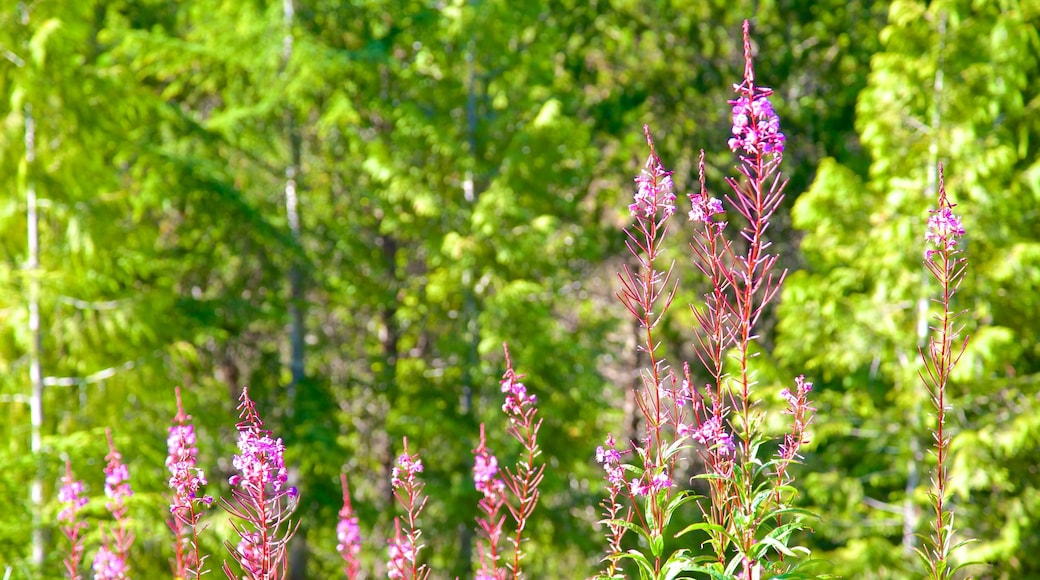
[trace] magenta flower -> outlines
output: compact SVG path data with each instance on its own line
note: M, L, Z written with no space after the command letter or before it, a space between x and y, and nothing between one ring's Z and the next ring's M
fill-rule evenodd
M526 411L537 403L537 399L535 395L529 395L524 384L515 379L515 377L508 377L501 382L501 392L505 393L506 397L502 407L503 412L511 416L519 418L523 416Z
M66 473L62 480L62 484L57 497L62 504L62 508L58 515L59 528L64 536L70 541L69 553L64 562L70 578L79 578L79 566L83 556L84 546L81 534L87 527L87 523L78 520L78 514L90 499L82 495L85 489L82 481L74 479L70 463L66 460Z
M394 495L399 504L405 509L406 515L404 520L406 528L402 531L402 517L395 517L395 534L389 541L388 578L406 578L410 580L423 580L429 576L430 571L426 566L417 564L417 554L424 546L419 543L421 531L418 525L418 519L428 500L423 494L424 483L416 475L424 470L418 454L410 454L406 437L403 441L403 453L398 457L397 464L393 469L391 479Z
M252 580L274 580L283 577L286 569L287 545L297 528L289 519L297 503L297 489L285 487L288 477L283 458L284 446L281 439L271 438L271 432L266 430L253 402L244 387L240 400L240 421L236 426L239 432L238 446L240 453L234 456L232 463L240 472L228 479L233 488L231 501L221 499L221 504L228 513L239 520L231 522L241 540L235 549L228 545L233 557L241 567L245 578ZM229 579L235 580L239 578L225 561L223 569Z
M724 427L722 419L717 416L712 416L701 425L702 426L692 432L692 437L700 443L717 452L719 455L727 457L732 456L735 446L732 436Z
M711 216L718 214L723 213L724 209L722 203L719 199L710 197L705 194L690 194L689 196L692 206L692 208L688 214L689 220L698 222L711 223Z
M781 413L793 416L793 422L791 430L785 437L779 448L779 454L782 462L789 462L796 458L800 447L808 442L806 431L812 419L812 414L815 409L808 404L808 394L812 389L813 383L805 381L804 376L799 376L795 378L796 384L795 393L787 388L782 389L780 395L789 404Z
M417 455L409 456L406 451L398 457L397 464L392 470L391 482L393 487L398 487L415 481L415 475L423 472L422 460Z
M121 454L116 450L110 429L106 429L106 435L110 449L106 457L107 464L104 469L105 477L105 493L109 500L106 504L106 508L110 511L115 521L114 525L110 528L111 538L111 548L122 563L123 573L129 568L128 563L130 549L135 539L133 534L129 530L127 525L128 515L128 508L125 503L128 498L133 496L133 491L129 483L129 472L127 466L123 463ZM104 545L108 547L107 539L103 539Z
M171 520L167 523L174 535L175 556L171 564L177 578L200 577L205 572L202 568L204 557L199 554L198 543L202 505L210 506L214 500L211 496L197 497L200 487L207 484L203 471L197 467L196 435L189 415L184 412L179 386L175 389L178 411L174 418L174 423L169 429L167 466L171 474L169 485L173 491L170 503Z
M62 478L63 485L60 489L58 495L58 500L64 504L62 509L58 515L58 521L62 523L67 523L72 525L76 525L76 518L79 511L89 502L89 498L81 495L84 491L84 483L79 480L72 480L71 469L67 462L67 471L66 476Z
M107 431L110 447L110 451L106 458L108 462L104 470L105 476L105 494L111 500L105 505L115 516L117 520L125 517L126 511L125 500L134 494L129 483L129 475L128 468L122 461L121 454L116 451L112 443L111 432Z
M965 230L959 217L953 213L951 205L945 205L936 210L930 210L932 214L929 218L927 225L926 239L940 249L952 250L956 247L957 239L965 234ZM929 255L935 251L929 251Z
M125 560L117 553L109 549L107 545L103 545L98 551L94 559L92 568L95 574L94 580L123 580L127 578L127 568Z
M499 470L497 458L486 448L478 451L475 457L473 471L474 482L476 490L482 493L487 497L500 493L504 490L505 486L504 482L497 475Z
M361 548L361 537L358 518L353 512L346 474L341 474L341 482L343 493L343 505L339 513L339 521L337 525L337 551L345 561L344 571L348 580L354 580L360 572L360 563L358 559Z
M612 434L608 434L604 446L597 447L596 456L596 461L603 465L610 487L617 492L620 492L625 482L624 477L624 471L621 465L621 454L616 448L616 442Z
M664 169L655 153L651 151L643 170L635 179L637 187L633 202L628 208L633 216L652 218L656 215L658 208L662 209L664 218L674 214L676 197L672 177L672 172ZM650 142L649 132L647 128L647 138Z
M503 530L504 516L499 514L506 502L506 485L503 479L498 477L499 469L497 459L487 447L484 423L480 424L480 443L474 451L474 483L476 490L481 492L484 496L477 504L482 514L477 518L478 532L477 552L480 566L475 578L489 580L503 580L505 569L499 568L500 552L499 546Z
M387 577L392 580L416 577L413 571L415 570L417 550L408 535L401 532L400 524L398 520L394 538L389 543L389 556L387 570Z
M780 130L780 120L768 98L772 93L771 89L764 87L755 87L756 93L751 101L746 95L728 102L732 105L732 134L735 136L728 141L731 151L742 151L748 155L763 154L778 154L784 151L786 137ZM734 90L739 93L745 90L741 85L735 85Z
M179 423L169 427L167 466L171 474L169 485L174 490L174 501L171 507L171 512L183 507L197 498L199 488L207 483L203 470L197 467L197 458L196 437L193 425L189 423L191 417L183 414L183 409L179 409L180 411L175 419ZM208 505L212 503L212 498L206 496L201 500ZM179 389L178 391L178 406L180 407Z

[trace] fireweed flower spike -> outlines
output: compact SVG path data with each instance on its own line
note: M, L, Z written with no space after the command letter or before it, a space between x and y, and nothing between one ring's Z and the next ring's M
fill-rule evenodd
M403 438L403 453L398 457L397 464L392 470L391 479L394 496L406 512L404 527L400 516L395 517L395 533L389 544L388 579L423 580L429 576L430 570L424 565L417 565L418 552L424 547L419 541L422 535L417 521L428 500L423 494L424 482L416 476L424 470L418 454L413 455L409 453L407 439Z
M543 421L535 418L538 410L536 397L528 393L526 387L521 381L525 376L514 372L507 344L503 344L507 369L500 383L502 393L506 395L503 411L509 420L505 431L522 445L523 453L514 468L506 468L504 482L514 500L507 503L507 507L516 525L515 535L511 540L514 546L514 555L510 567L513 579L522 578L521 563L523 556L523 534L540 496L539 487L544 477L545 463L535 463L541 452L537 439Z
M631 521L632 509L625 510L621 502L627 490L627 485L621 461L621 454L616 448L616 440L612 434L608 434L603 446L596 447L596 461L602 464L608 484L608 497L600 504L604 509L604 519L599 522L607 527L607 535L608 545L607 554L604 560L608 566L602 571L602 576L609 577L614 577L618 570L618 562L624 550L622 543L624 537L628 529L627 524Z
M95 557L94 568L98 578L102 578L101 574L116 574L117 569L122 576L103 576L107 578L125 578L129 570L128 560L130 548L134 541L134 535L128 530L128 508L124 502L134 494L129 482L129 472L127 467L122 461L122 456L115 448L110 429L105 429L110 451L106 456L105 479L105 493L108 500L106 507L116 521L109 531L110 538L102 535L102 548ZM98 572L98 565L102 566L102 572ZM103 561L99 565L99 558Z
M117 553L111 550L107 544L101 546L98 551L93 562L92 568L94 572L94 580L126 580L128 569L124 558L120 557Z
M346 474L341 474L341 483L343 494L343 506L339 513L339 522L337 526L337 551L344 560L344 571L348 580L355 580L360 572L360 564L359 557L361 546L361 540L358 517L354 514Z
M779 488L791 481L786 471L791 462L799 459L799 451L801 447L809 442L807 430L813 419L813 414L816 409L808 404L808 394L812 389L813 383L805 381L804 376L798 376L796 380L796 388L794 392L787 388L782 389L780 395L787 403L787 408L781 412L792 417L791 429L785 436L784 440L779 447L775 470L776 478L776 486L779 500Z
M665 169L658 155L648 126L644 126L644 133L650 152L641 174L636 179L637 185L633 203L629 207L636 222L625 229L627 246L635 263L634 269L626 264L619 274L621 288L617 297L639 324L637 349L646 355L647 363L640 374L641 384L634 397L643 419L633 450L639 457L640 465L619 465L617 451L612 440L596 456L607 472L609 497L603 504L609 544L604 574L609 577L620 572L620 559L634 559L642 569L658 574L666 563L662 551L665 525L676 505L672 500L674 492L670 476L675 470L675 459L680 446L670 445L668 440L680 423L682 396L676 397L677 380L669 370L660 352L660 340L655 334L657 326L670 306L676 290L671 278L673 263L663 269L661 264L668 227L667 220L674 212L675 195L672 173ZM627 529L634 526L641 529L640 534L650 539L651 555L621 550L621 539ZM718 207L715 202L708 207L706 199L700 216L691 214L696 219L709 219Z
M242 569L243 577L249 580L274 580L285 577L287 569L287 544L297 529L289 520L296 505L298 492L295 488L286 486L288 477L284 462L284 446L281 439L273 439L270 431L263 429L263 422L257 412L254 403L249 397L247 388L243 388L239 407L241 420L236 426L239 433L238 446L240 453L234 456L232 463L239 473L229 478L232 489L232 500L221 499L221 505L235 520L230 523L241 538L237 546L225 541L225 546ZM226 576L231 580L239 578L225 560L223 567Z
M497 567L501 556L499 549L505 517L501 512L506 500L505 493L505 483L499 475L499 468L497 458L486 446L485 428L483 422L480 426L480 441L478 447L473 450L474 456L473 476L475 489L483 495L477 506L482 514L477 517L478 531L479 536L477 546L480 568L475 577L479 580L503 580L507 570Z
M952 300L964 278L967 262L957 247L957 240L966 234L961 221L953 212L955 205L950 203L945 190L943 168L941 163L938 167L939 180L938 205L928 220L925 240L936 247L925 251L925 266L941 287L941 297L933 300L942 310L936 316L927 348L919 351L925 369L919 374L934 404L936 421L934 434L936 466L931 497L936 513L934 523L927 541L928 549L915 548L933 580L951 578L958 568L950 563L953 552L962 544L953 544L953 514L946 502L949 481L948 462L951 436L946 428L946 416L951 407L946 393L952 371L967 346L967 337L959 344L955 344L963 330L963 325L956 324L956 318L964 312L951 312Z
M199 488L207 484L204 473L197 465L196 434L189 415L184 412L179 386L175 389L177 412L169 429L167 467L170 471L169 485L173 492L170 505L171 519L167 522L175 538L175 555L172 565L175 578L186 579L190 577L199 578L206 572L202 568L204 557L200 556L198 545L199 523L204 507L212 504L213 498L209 496L198 497Z
M62 480L62 486L59 491L58 498L63 506L57 517L60 531L70 542L68 554L64 561L69 579L79 579L79 566L82 560L84 548L82 533L88 525L78 519L78 514L89 501L84 495L84 485L82 481L74 479L70 463L66 460L66 472Z

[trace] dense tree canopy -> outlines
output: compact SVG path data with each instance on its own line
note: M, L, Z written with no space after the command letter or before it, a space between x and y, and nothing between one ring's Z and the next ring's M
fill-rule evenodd
M743 70L739 23L750 18L759 83L773 87L786 141L787 198L771 233L790 277L759 341L761 386L778 389L802 372L814 382L818 418L796 482L818 520L805 543L847 578L911 577L915 560L907 552L926 519L931 466L928 401L917 375L932 293L922 263L925 211L935 203L937 162L946 165L946 186L965 221L968 278L957 302L971 338L953 386L954 502L961 536L979 538L961 556L988 565L978 576L1018 579L1040 571L1038 351L1040 266L1040 5L1035 0L847 2L598 1L512 2L145 0L10 0L0 16L0 315L0 403L6 411L0 460L0 562L17 578L60 577L62 538L55 528L56 492L67 459L95 497L102 497L106 426L131 469L135 576L163 577L170 557L164 444L179 384L197 428L211 495L226 494L239 392L248 385L269 428L285 440L302 526L291 548L296 577L335 578L339 473L348 473L361 519L368 572L381 573L393 512L389 475L404 435L424 459L430 499L423 527L434 577L470 577L476 500L470 470L480 422L488 425L489 445L507 459L520 452L501 429L502 342L540 403L546 480L530 534L530 577L579 578L593 573L604 548L596 513L603 479L592 457L607 432L632 428L633 330L616 298L616 271L625 263L626 210L644 153L642 125L649 123L680 190L696 188L698 151L706 150L709 187L720 190L733 170L728 99ZM686 311L667 323L668 353L691 358L692 316ZM671 253L683 274L677 302L695 302L701 291L679 234ZM219 564L228 518L214 510L202 543ZM97 546L104 499L89 504L88 558ZM46 549L39 570L33 545Z

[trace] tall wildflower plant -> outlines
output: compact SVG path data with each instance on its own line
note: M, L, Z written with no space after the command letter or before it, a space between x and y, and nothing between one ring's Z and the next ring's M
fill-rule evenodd
M392 470L391 480L394 496L405 512L403 523L401 517L395 517L393 537L389 541L387 570L389 579L424 580L429 577L430 571L425 564L418 564L418 554L424 546L420 542L422 533L418 523L418 519L428 499L423 493L425 483L416 475L423 472L423 464L418 454L409 454L407 438L403 438L403 453L398 457L397 464Z
M638 267L621 271L619 300L642 327L638 348L648 360L636 398L646 430L630 449L620 449L611 435L596 453L606 472L608 496L603 505L608 547L602 578L622 578L625 560L633 563L642 578L671 578L688 571L711 577L747 580L794 575L807 550L788 546L791 534L802 527L802 515L790 506L796 494L788 469L807 440L813 410L807 399L812 385L801 377L781 393L792 423L775 456L763 458L763 413L757 406L762 397L751 365L757 324L780 289L786 271L776 271L777 255L769 253L767 229L783 198L785 182L779 171L786 140L770 100L772 90L755 84L748 23L743 28L745 74L731 102L732 135L728 145L739 157L741 179L727 179L730 191L720 200L708 192L701 152L699 192L689 195L694 232L690 245L694 264L711 284L703 305L692 307L698 327L694 347L710 383L696 386L688 363L678 375L663 359L656 329L674 299L673 261L664 257L664 243L677 198L671 172L665 169L645 128L650 153L642 173L636 179L636 192L629 208L636 223L626 230L628 247ZM700 505L704 519L681 530L677 536L698 530L708 536L704 543L665 552L670 520L679 507L694 500ZM696 476L706 481L710 496L702 499L678 488L672 480L678 458L691 450L701 456L707 472ZM716 219L729 207L744 223L734 236L726 236L729 223ZM639 548L624 550L628 532L638 534ZM699 553L702 545L711 546L708 553Z
M476 576L476 580L505 580L506 570L498 565L501 558L500 547L505 517L502 511L506 501L505 484L499 473L498 459L486 445L485 426L481 423L479 446L473 450L474 456L473 478L475 489L483 495L477 504L481 514L477 517L478 531L477 547L479 568Z
M521 444L523 451L515 466L505 468L504 482L513 500L506 503L515 525L515 532L509 539L513 545L513 558L508 567L513 579L523 578L521 561L525 554L523 548L524 532L540 496L539 488L544 476L545 464L538 461L541 451L537 440L542 420L537 418L537 399L535 395L528 393L526 386L520 381L525 377L515 372L509 355L508 346L503 344L507 368L500 385L505 397L502 409L507 418L506 431Z
M947 503L949 475L948 464L951 436L946 426L946 416L950 406L947 389L952 371L967 346L967 336L957 344L964 328L955 321L963 312L951 312L951 302L964 278L967 262L958 246L958 239L966 233L960 219L955 213L945 191L943 167L939 165L938 208L931 211L925 236L926 242L935 246L926 250L924 263L930 274L940 286L941 296L932 300L940 307L927 346L919 352L925 369L919 374L930 395L935 410L934 451L937 462L930 495L935 509L935 518L923 548L915 548L932 580L949 579L961 566L954 566L951 557L956 548L964 544L953 544L954 528L953 513Z
M359 519L354 512L346 474L341 474L341 484L343 495L343 505L339 513L339 521L337 525L337 551L344 560L344 572L347 580L356 580L360 573L360 562L359 558L361 546L361 538L359 524Z
M266 430L247 389L243 388L239 404L240 421L237 425L239 454L233 457L233 465L240 472L229 479L232 489L232 500L221 499L221 506L233 517L231 523L240 539L236 546L225 540L225 546L239 565L246 580L275 580L285 577L287 570L287 543L298 528L289 520L297 504L298 494L297 489L286 485L288 477L284 462L284 444L280 438L274 439L270 431ZM234 573L226 560L222 568L229 580L237 580L240 576Z
M66 460L66 471L57 497L62 506L57 518L60 531L69 541L68 555L64 560L67 576L70 580L78 580L80 576L79 567L83 557L84 547L82 534L88 528L87 524L79 519L79 513L90 500L84 494L84 482L74 479L70 463Z
M212 505L213 497L199 495L200 488L207 484L203 470L197 466L198 450L196 446L197 437L190 416L184 412L179 386L175 390L177 406L177 412L168 433L168 454L166 465L170 472L169 485L172 491L169 526L174 535L174 558L171 565L175 580L199 579L207 571L203 569L205 557L200 555L198 538L201 531L200 520L206 508Z
M123 463L121 454L116 450L110 429L106 429L106 435L109 446L109 452L106 456L105 481L106 506L115 521L107 534L102 533L102 544L94 558L93 565L96 580L123 580L129 577L129 552L135 538L129 527L128 508L125 501L134 494L130 484L128 467Z

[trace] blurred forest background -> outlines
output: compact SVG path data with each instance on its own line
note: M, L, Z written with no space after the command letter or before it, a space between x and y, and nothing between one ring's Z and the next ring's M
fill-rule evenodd
M953 501L961 538L978 537L963 555L989 564L979 578L1040 578L1040 1L1030 0L845 1L747 0L468 0L3 0L0 23L0 409L0 570L16 578L59 578L62 538L54 526L58 483L67 458L95 497L102 495L106 425L131 468L135 577L169 575L165 455L177 384L195 421L210 495L227 495L238 393L247 384L270 428L286 441L302 526L292 545L294 578L337 578L335 527L341 500L339 472L350 474L370 572L379 570L393 516L388 471L405 435L423 457L430 501L423 524L435 577L469 577L476 501L470 470L480 422L487 422L491 448L507 463L518 453L501 428L502 341L540 401L547 475L531 532L530 578L582 578L598 569L601 473L592 456L608 431L622 435L637 427L629 391L637 382L633 324L615 299L633 182L647 151L641 125L649 124L680 191L695 188L698 149L707 150L709 188L719 196L737 160L729 150L729 98L743 71L739 24L751 19L758 82L776 89L775 105L789 141L783 167L790 180L782 217L770 231L790 278L762 333L759 376L766 403L802 372L813 382L818 416L799 476L805 507L821 515L808 544L846 578L916 578L909 550L928 518L929 400L916 375L933 288L922 266L924 222L935 201L937 161L946 163L946 187L964 219L969 270L957 303L972 339L954 378ZM674 366L693 356L689 308L705 290L691 270L682 226L675 224L673 257L684 274L665 345ZM203 542L219 568L228 518L215 509ZM91 559L104 501L89 505Z

